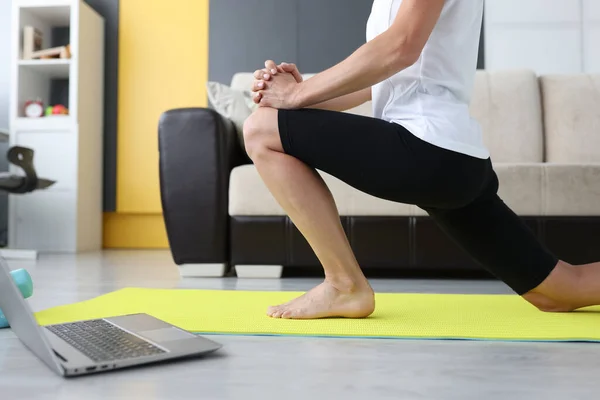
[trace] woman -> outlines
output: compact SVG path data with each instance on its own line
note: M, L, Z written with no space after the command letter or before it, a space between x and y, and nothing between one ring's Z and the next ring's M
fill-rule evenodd
M367 27L368 42L342 62L304 82L295 66L267 61L265 69L256 71L252 89L259 108L247 121L244 127L246 148L265 184L310 244L325 269L325 282L294 301L267 310L270 317L300 319L334 317L362 318L371 315L375 308L373 291L358 265L341 225L339 215L331 194L315 169L322 170L373 196L421 207L471 256L525 299L542 311L565 312L600 303L600 263L576 267L559 260L544 247L518 217L497 197L498 182L478 124L469 117L469 106L475 73L484 0L375 0ZM341 112L373 99L374 119Z

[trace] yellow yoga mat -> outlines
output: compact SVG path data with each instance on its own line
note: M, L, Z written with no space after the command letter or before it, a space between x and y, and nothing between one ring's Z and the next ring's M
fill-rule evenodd
M266 317L266 307L288 301L302 293L291 292L271 292L153 289L130 288L121 290L80 303L52 308L36 314L39 324L45 325L137 313L146 313L190 331L203 334L292 335L330 337L394 338L546 341L600 341L600 307L590 308L571 313L542 313L517 296L507 295L394 294L380 294L376 296L377 310L371 317L365 319L283 320Z

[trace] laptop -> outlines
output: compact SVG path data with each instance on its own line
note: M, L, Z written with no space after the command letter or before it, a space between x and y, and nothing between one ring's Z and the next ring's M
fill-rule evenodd
M222 345L205 338L198 336L146 314L139 314L77 322L43 327L38 324L27 302L22 296L12 278L6 261L0 256L0 306L13 331L28 349L56 373L65 377L79 376L171 360L205 355L219 350Z

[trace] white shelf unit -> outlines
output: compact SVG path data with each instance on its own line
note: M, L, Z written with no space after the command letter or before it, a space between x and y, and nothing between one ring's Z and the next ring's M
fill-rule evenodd
M10 119L9 139L11 147L17 145L32 148L35 152L34 161L38 175L56 181L55 185L47 189L23 195L11 195L9 199L9 224L8 245L9 249L29 249L45 252L72 253L102 249L102 182L104 63L104 19L82 0L13 0L12 33ZM24 26L33 26L43 33L43 48L53 47L52 36L57 28L68 28L68 40L71 47L71 59L22 60ZM40 99L48 106L58 79L67 95L69 115L37 118L25 118L24 107L26 101ZM11 166L13 172L21 172Z
M68 79L70 74L71 60L62 60L59 59L55 60L21 60L17 63L20 69L26 71L30 74L38 74L51 79Z

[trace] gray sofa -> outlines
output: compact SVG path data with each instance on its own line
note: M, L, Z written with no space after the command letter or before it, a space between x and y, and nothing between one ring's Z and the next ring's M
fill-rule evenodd
M500 195L511 208L522 217L541 240L560 257L573 264L600 260L600 76L584 75L536 76L532 71L514 71L478 71L471 106L472 115L482 124L484 137L500 180ZM241 146L233 123L211 109L180 109L166 111L159 122L161 191L165 221L173 257L185 276L220 276L234 269L239 277L279 277L283 268L318 267L318 261L308 245L270 194ZM394 269L400 271L456 272L482 269L447 237L419 207L390 202L372 197L352 188L333 177L322 173L337 203L347 235L364 269ZM247 91L252 75L245 73L234 76L231 87ZM348 112L371 115L370 103Z

